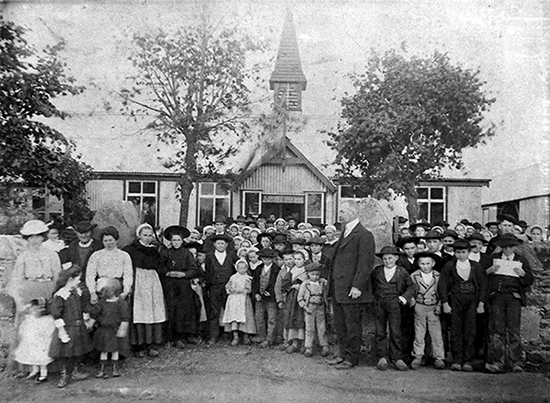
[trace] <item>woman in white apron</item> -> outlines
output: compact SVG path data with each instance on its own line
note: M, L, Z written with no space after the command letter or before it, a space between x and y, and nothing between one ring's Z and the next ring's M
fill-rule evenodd
M134 282L132 296L132 323L130 335L130 341L134 349L135 356L139 358L143 357L147 354L152 357L158 356L158 346L164 342L162 332L163 324L166 320L165 300L159 274L162 269L161 257L153 242L155 237L153 228L148 224L141 224L136 231L137 239L123 249L131 256L134 273Z

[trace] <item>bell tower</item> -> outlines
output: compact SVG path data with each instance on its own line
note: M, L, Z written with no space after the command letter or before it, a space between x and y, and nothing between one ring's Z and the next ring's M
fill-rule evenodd
M274 70L269 81L271 90L274 90L274 104L285 109L287 111L302 111L302 91L306 90L307 81L302 69L301 64L295 28L292 14L289 8L286 14L285 21L282 33Z

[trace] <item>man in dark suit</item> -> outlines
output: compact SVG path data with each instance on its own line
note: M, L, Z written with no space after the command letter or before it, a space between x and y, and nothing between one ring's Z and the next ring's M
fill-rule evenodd
M362 328L362 312L366 303L373 301L370 278L374 263L375 243L373 235L359 222L356 202L343 205L339 213L339 217L342 224L342 235L336 247L332 258L329 276L329 294L332 298L334 307L334 324L337 336L339 349L338 355L326 362L330 365L334 365L338 369L350 369L358 364L361 346Z

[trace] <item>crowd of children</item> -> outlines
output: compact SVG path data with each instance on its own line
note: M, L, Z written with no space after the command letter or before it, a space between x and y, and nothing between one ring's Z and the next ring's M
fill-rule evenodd
M119 360L131 354L157 356L160 345L167 342L184 349L186 343L216 344L223 332L231 336L231 345L257 343L262 349L277 345L288 354L299 352L311 358L317 345L322 357L330 356L329 337L331 322L330 261L338 245L337 227L330 225L321 230L305 223L259 219L253 223L241 217L227 228L226 219L219 219L211 226L191 231L174 225L162 233L167 243L146 223L136 231L137 241L120 252L129 254L133 269L126 277L100 277L91 297L87 284L91 284L83 271L93 252L83 260L84 268L70 261L55 277L55 288L48 302L44 297L33 298L25 309L13 358L29 369L26 376L41 384L48 379L47 367L54 359L60 363L61 375L57 387L65 387L69 381L87 378L80 365L81 358L95 349L100 367L96 378L120 377ZM529 247L530 239L517 231L515 218L504 215L497 222L486 224L487 231L462 223L449 230L445 224L434 226L421 221L401 230L395 245L381 247L378 253L379 263L370 274L374 302L371 307L375 320L375 351L379 371L392 365L399 370L415 369L432 362L435 368L469 372L474 371L474 360L483 360L487 372L523 371L521 344L519 332L521 308L526 303L526 292L533 281L530 264L520 246ZM109 228L100 238L104 241L118 240L118 233ZM94 229L89 224L80 226L88 232ZM56 247L63 263L63 248ZM81 249L88 244L80 239Z

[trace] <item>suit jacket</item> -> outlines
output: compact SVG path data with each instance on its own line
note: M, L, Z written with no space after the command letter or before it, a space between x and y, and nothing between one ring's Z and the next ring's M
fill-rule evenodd
M270 270L268 283L265 289L270 295L269 297L261 295L263 301L268 302L276 302L277 300L275 289L276 282L280 269L277 265L273 263ZM251 295L255 298L256 295L260 295L260 277L262 272L264 268L264 264L262 263L254 270L252 282L252 290Z
M403 267L410 275L418 269L414 263L411 263L405 255L401 255L397 261L397 265Z
M359 222L347 237L342 236L338 242L333 255L330 267L329 276L329 295L333 296L337 303L365 303L373 301L370 276L374 266L375 248L375 242L372 233ZM352 287L359 289L362 293L360 297L356 299L352 299L349 294Z
M524 276L519 278L500 275L493 273L488 276L488 290L489 298L499 291L500 286L505 282L513 282L517 284L519 288L522 305L525 306L527 302L526 294L532 284L533 284L534 280L531 267L528 260L517 252L515 252L513 261L518 261L522 263L522 268L525 272ZM502 259L503 253L501 252L493 255L493 258L498 259Z
M416 286L413 282L409 274L403 267L397 266L394 276L397 284L397 288L398 296L404 297L409 305L416 291ZM383 265L379 265L372 271L371 276L373 295L375 296L381 297L381 290L376 286L381 284L380 281L386 282Z
M456 267L457 263L456 259L447 263L442 270L438 288L439 295L442 303L449 302L451 291L455 282L460 281L464 281L458 274ZM470 275L469 279L473 281L476 292L476 298L478 302L485 302L487 294L487 276L481 265L477 262L469 260L471 267Z
M215 256L214 251L212 251L206 255L205 266L206 271L205 276L206 287L208 288L215 284L225 286L225 285L229 279L235 272L234 264L238 259L235 253L228 249L226 257L222 265L219 263Z

